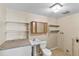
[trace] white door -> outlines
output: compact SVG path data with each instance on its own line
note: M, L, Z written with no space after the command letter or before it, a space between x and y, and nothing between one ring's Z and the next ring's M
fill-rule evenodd
M75 56L79 56L79 39L74 39L73 42L73 55Z

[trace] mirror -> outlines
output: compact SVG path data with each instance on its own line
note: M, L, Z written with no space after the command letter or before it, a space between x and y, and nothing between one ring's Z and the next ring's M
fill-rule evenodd
M44 31L44 24L42 23L37 23L37 32L39 33L43 33Z

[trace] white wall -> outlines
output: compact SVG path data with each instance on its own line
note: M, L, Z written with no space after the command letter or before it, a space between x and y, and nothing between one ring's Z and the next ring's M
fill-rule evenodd
M74 15L70 15L59 19L57 21L60 26L60 32L64 32L64 36L63 34L64 37L64 41L63 39L64 45L65 52L68 48L69 52L66 54L72 55L72 39L74 39L79 38L79 14L72 14ZM58 41L57 43L60 44L62 44ZM58 39L59 40L59 36ZM61 45L61 46L62 46L63 45Z
M47 17L40 15L35 14L27 12L16 10L7 8L7 19L5 20L10 21L14 21L25 22L30 23L32 21L45 22L47 22L49 24L56 24L56 19ZM48 32L47 34L37 35L31 35L30 33L30 39L35 38L43 39L44 40L48 40L48 42L47 46L50 48L52 48L56 46L56 37L55 39L56 35L50 34L52 36L48 36ZM50 37L51 37L51 38L50 39Z
M5 40L5 25L6 13L6 9L3 4L0 4L0 46Z

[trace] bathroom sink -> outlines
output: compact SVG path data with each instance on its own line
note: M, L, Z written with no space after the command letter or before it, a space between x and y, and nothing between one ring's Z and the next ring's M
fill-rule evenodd
M44 40L39 39L35 38L30 40L29 40L32 46L32 56L36 56L37 55L36 50L36 46L39 45L40 45L40 48L44 50L43 48L47 47L46 46L46 41Z
M36 45L43 44L45 42L43 40L37 39L31 39L33 40L29 40L31 44L32 45Z

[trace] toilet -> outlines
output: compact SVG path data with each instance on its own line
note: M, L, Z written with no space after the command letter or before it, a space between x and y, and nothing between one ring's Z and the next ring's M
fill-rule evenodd
M43 53L43 56L51 56L52 54L51 50L46 48L47 42L45 40L40 46L41 49Z
M51 56L52 54L50 50L46 48L41 50L43 51L43 56Z

